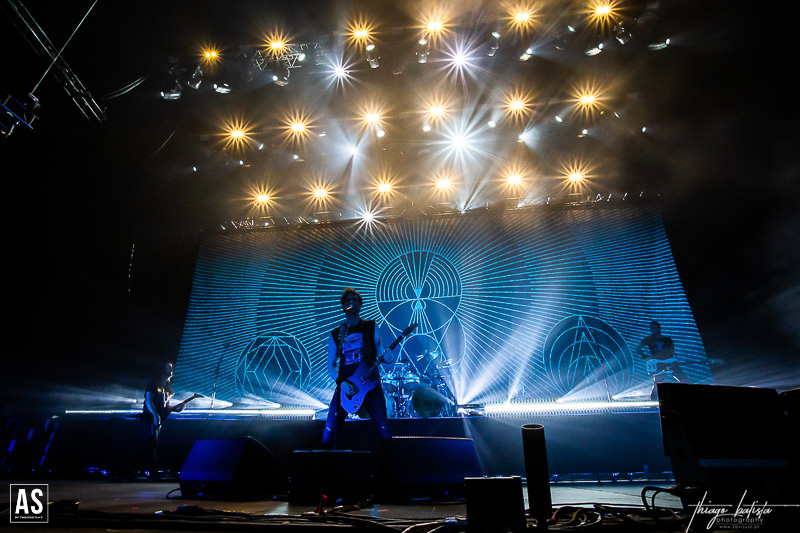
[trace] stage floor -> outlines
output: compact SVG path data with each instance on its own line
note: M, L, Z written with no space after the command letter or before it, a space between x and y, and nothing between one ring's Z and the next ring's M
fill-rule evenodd
M56 479L17 479L9 483L47 483L49 487L50 519L48 531L95 531L99 529L209 531L227 531L253 527L304 530L331 528L358 530L392 529L402 531L415 525L414 531L429 531L444 524L447 519L456 519L449 531L465 531L466 503L463 499L441 502L418 500L412 502L367 504L363 508L331 513L329 508L322 515L315 513L315 506L290 504L286 499L262 499L246 501L185 499L181 497L178 481L125 481L105 478L96 480ZM672 483L610 482L551 483L551 493L554 509L573 505L590 509L597 503L610 508L636 511L642 508L641 491L644 486L668 487ZM679 510L681 506L677 497L662 493L655 499L658 506ZM608 530L632 530L611 516L600 520L600 526ZM23 524L16 528L30 530L31 525ZM527 508L527 492L522 490Z

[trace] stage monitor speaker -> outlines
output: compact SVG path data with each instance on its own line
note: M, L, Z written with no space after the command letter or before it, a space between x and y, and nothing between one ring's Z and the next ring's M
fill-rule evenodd
M292 456L290 473L289 496L290 503L318 505L324 495L326 498L326 505L350 504L364 501L372 497L371 452L367 451L337 450L295 450Z
M747 506L755 502L776 504L796 504L800 499L795 479L799 472L796 464L792 465L793 450L796 446L795 436L784 403L775 389L675 383L658 383L658 391L660 415L665 454L670 457L676 481L680 486L694 487L695 491L685 491L681 497L685 510L692 513L701 500L706 506L717 503L734 505L742 499ZM776 507L770 519L776 519L780 509Z
M273 454L262 444L251 437L196 440L180 472L179 479L181 492L184 497L232 499L247 499L256 498L271 494L285 493L287 486L287 479Z
M414 436L399 436L392 438L385 455L380 471L378 494L382 499L440 498L459 497L464 495L464 479L468 477L480 477L482 473L473 440L469 438Z
M468 533L523 533L526 529L526 521L524 500L521 477L516 476L510 477L468 478L464 479L466 506L467 528Z

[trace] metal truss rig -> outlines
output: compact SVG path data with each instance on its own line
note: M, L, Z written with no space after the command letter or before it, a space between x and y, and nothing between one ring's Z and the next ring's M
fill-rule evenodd
M102 125L108 125L108 120L105 112L94 99L91 93L82 83L74 72L63 58L60 51L53 44L24 5L17 0L6 0L7 10L14 24L23 36L38 54L46 58L51 64L50 68L59 82L87 119ZM30 123L26 121L26 125L30 127ZM33 96L34 89L29 96Z
M287 69L298 68L302 66L300 62L313 53L315 64L320 64L325 56L325 52L318 42L295 45L287 45L281 50L280 54L272 54L268 51L257 50L254 54L252 59L254 66L260 70L270 70L272 65L276 62L280 64Z

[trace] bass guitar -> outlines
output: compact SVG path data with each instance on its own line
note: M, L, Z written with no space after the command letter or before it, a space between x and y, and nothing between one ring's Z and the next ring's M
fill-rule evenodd
M181 412L185 408L188 403L196 399L205 397L203 395L198 393L194 393L188 398L176 404L169 407L161 418L162 425L165 419L172 413L177 412Z
M667 374L673 374L678 361L676 357L665 359L666 360L648 359L646 362L646 368L649 376L656 378L655 377Z
M342 384L347 383L351 384L351 389L350 393L344 392L344 387L342 388L341 399L341 406L349 413L355 413L360 409L367 393L376 387L380 380L376 378L377 371L381 363L385 362L383 358L385 354L395 349L400 342L414 331L419 324L415 323L407 327L397 338L376 360L373 364L369 365L363 361L356 369L352 376L342 381Z

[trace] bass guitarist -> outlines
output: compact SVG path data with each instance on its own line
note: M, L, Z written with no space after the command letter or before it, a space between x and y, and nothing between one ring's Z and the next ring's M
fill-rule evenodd
M179 412L184 409L185 401L173 407L169 404L169 400L172 396L171 381L173 374L173 367L172 363L166 363L152 381L146 387L142 416L140 418L140 426L146 451L147 469L150 473L150 479L154 479L157 474L157 457L158 439L162 423L172 412Z
M338 327L332 330L329 339L327 365L329 376L335 380L337 385L331 401L322 441L325 446L338 449L341 431L347 412L342 404L342 395L353 395L357 390L357 386L350 380L363 362L371 367L377 363L378 354L384 353L379 331L374 321L361 319L360 314L363 301L361 296L354 288L344 288L340 301L345 315L345 321ZM370 375L366 376L371 387L364 398L362 407L368 411L370 419L374 425L383 443L387 444L391 438L387 422L388 418L385 398L380 382L380 373L376 370Z
M648 374L653 378L653 387L651 391L651 400L657 400L657 383L666 381L679 382L677 374L682 376L675 353L673 339L662 334L660 322L652 321L650 325L651 334L641 340L637 348L638 353L644 358ZM649 356L643 351L646 346L650 352Z

